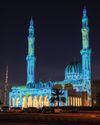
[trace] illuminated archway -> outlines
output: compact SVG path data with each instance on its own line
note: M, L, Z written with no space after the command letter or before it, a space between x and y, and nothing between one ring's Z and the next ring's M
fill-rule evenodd
M78 101L78 106L80 106L79 96L77 100L78 100L77 103Z
M70 101L70 106L74 105L73 104L73 99L74 98L70 97L71 103Z
M16 107L19 107L20 102L20 98L18 96L16 99Z
M72 97L68 96L68 106L71 106L71 98Z
M27 103L26 96L24 96L22 100L22 108L27 108Z
M73 97L73 106L75 106L75 97Z
M49 106L50 104L49 105L49 100L48 96L44 96L44 106Z
M13 96L11 99L11 107L14 107L15 103L14 102L15 100Z
M38 105L37 96L34 96L33 101L33 107L37 107Z
M42 98L42 96L39 96L38 104L40 108L41 106L42 108L43 103Z
M81 107L82 105L82 98L80 96L79 101Z
M75 101L75 105L78 106L78 100L76 96Z
M69 105L70 97L68 95L68 107Z
M28 98L28 107L32 107L32 97L30 95Z

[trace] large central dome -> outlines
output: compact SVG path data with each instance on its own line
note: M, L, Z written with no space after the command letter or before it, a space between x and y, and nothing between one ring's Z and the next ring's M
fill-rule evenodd
M82 67L80 63L78 62L73 62L71 63L66 67L65 72L65 80L68 81L72 82L73 81L80 80L81 78L82 71Z

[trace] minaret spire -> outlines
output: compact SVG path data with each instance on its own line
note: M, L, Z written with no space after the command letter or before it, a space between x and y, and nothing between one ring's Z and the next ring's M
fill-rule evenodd
M30 88L34 87L35 79L35 74L34 76L35 72L35 62L36 58L35 60L34 47L34 43L35 39L34 34L34 22L32 16L31 18L29 28L28 43L28 54L26 58L27 60L27 85L25 85L29 88Z
M88 20L86 7L85 5L83 11L82 23L82 27L87 28L88 28Z
M88 20L86 7L84 7L83 10L82 23L82 30L81 28L82 34L82 48L85 49L89 48L89 31Z
M6 71L5 82L4 95L4 105L7 105L8 97L8 64L6 67Z
M30 25L33 25L34 24L33 19L33 17L31 15Z
M34 28L33 24L34 26L33 18L31 17L29 29L29 35L30 37L34 37Z

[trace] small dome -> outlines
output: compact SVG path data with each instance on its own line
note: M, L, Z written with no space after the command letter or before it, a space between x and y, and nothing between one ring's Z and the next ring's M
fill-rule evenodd
M82 68L80 63L78 62L73 62L67 66L65 70L65 79L68 80L72 80L70 81L75 80L73 81L81 79Z
M65 72L70 73L81 73L82 68L81 70L81 64L77 62L73 62L67 66L65 70Z

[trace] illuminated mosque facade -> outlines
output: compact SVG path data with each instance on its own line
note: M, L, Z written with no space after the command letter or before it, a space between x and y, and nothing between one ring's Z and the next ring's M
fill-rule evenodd
M66 101L63 105L68 106L91 106L91 50L89 46L89 30L87 12L85 7L83 10L82 22L82 26L81 30L82 34L82 48L80 52L80 53L82 57L82 63L77 62L73 62L66 67L65 70L65 79L62 81L54 82L48 81L50 82L42 83L41 81L38 83L35 82L35 65L36 61L34 43L35 43L34 28L34 23L32 17L30 21L28 40L28 54L26 58L27 64L27 81L25 86L14 86L11 88L11 92L9 94L9 107L20 107L24 108L31 107L37 107L50 106L54 106L54 104L50 103L51 93L52 93L52 89L55 85L59 84L62 86L62 90L64 93L65 98L66 96ZM75 95L80 95L76 97L78 98L73 98L74 96L69 95L70 91L71 90L65 90L64 87L65 84L70 84L74 87L73 88ZM83 96L85 92L85 104L82 103L84 97ZM61 101L59 105L62 106Z

